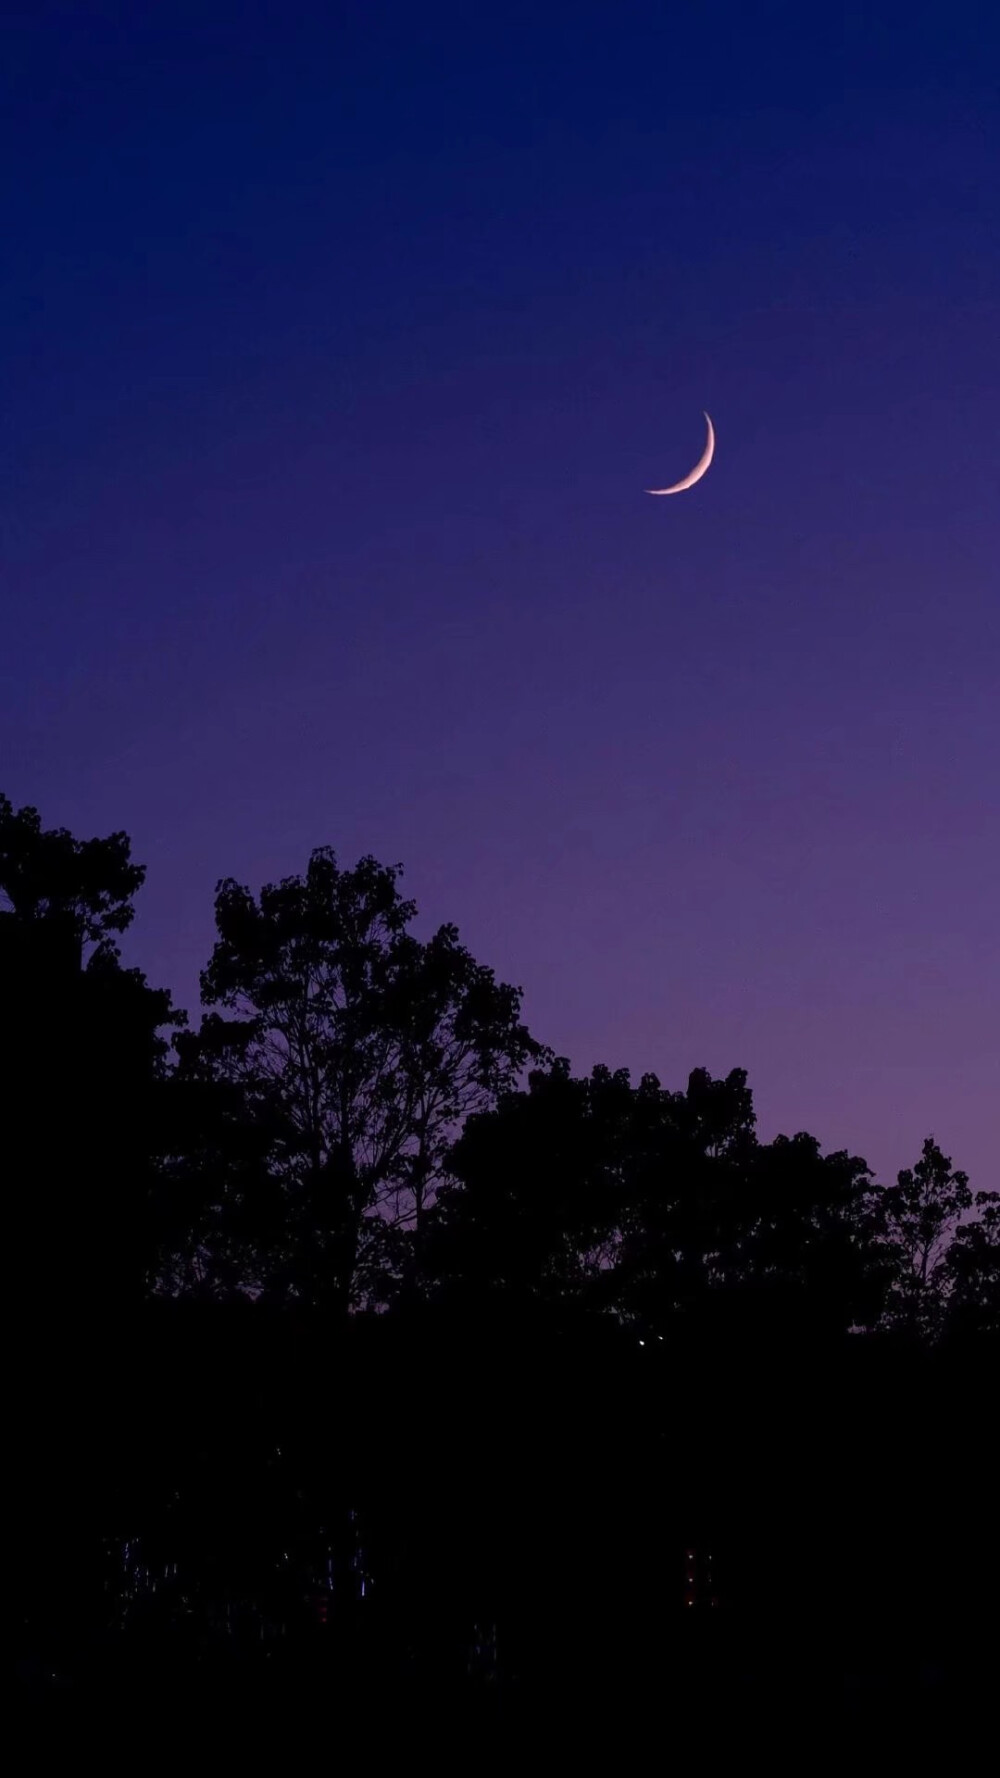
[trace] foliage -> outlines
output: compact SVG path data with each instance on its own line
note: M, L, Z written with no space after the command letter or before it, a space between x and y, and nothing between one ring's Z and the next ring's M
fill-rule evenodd
M264 888L258 898L231 879L220 883L216 898L217 942L201 982L207 1013L200 1030L179 1044L181 1081L214 1083L227 1091L235 1120L257 1132L252 1192L240 1162L223 1170L224 1201L216 1222L224 1247L232 1234L234 1201L245 1224L249 1288L335 1308L375 1296L414 1271L426 1216L460 1120L490 1104L539 1050L520 1020L520 994L471 957L449 925L421 943L408 930L417 910L398 891L399 870L366 857L352 870L342 870L330 848L314 851L304 874ZM254 1215L266 1203L264 1222Z
M685 1092L669 1092L650 1074L633 1087L627 1072L598 1067L587 1080L573 1079L565 1062L532 1074L525 1092L507 1094L495 1111L469 1121L451 1159L456 1182L442 1193L435 1219L429 1262L438 1290L511 1294L560 1302L576 1295L652 1334L664 1331L678 1316L713 1323L734 1312L844 1330L877 1313L878 1286L864 1237L869 1173L863 1161L841 1154L822 1157L815 1139L802 1135L765 1145L757 1142L752 1097L741 1069L718 1081L701 1069L693 1071Z
M916 1164L883 1190L858 1156L827 1152L807 1132L760 1142L746 1072L693 1070L682 1092L602 1065L580 1078L533 1039L521 1019L521 994L473 958L450 923L419 939L395 868L368 857L346 870L328 847L313 851L305 872L254 892L228 878L216 890L217 940L202 978L203 1020L189 1031L169 997L122 964L116 947L144 878L124 833L82 842L0 795L0 974L11 1238L31 1260L22 1272L25 1299L43 1289L109 1302L154 1278L159 1292L325 1308L484 1304L629 1328L647 1340L687 1329L734 1344L760 1330L789 1342L886 1331L915 1344L974 1339L1000 1331L1000 1193L978 1192L929 1136Z
M987 1334L995 1339L1000 1337L1000 1192L980 1191L975 1194L976 1217L956 1228L944 1261L947 1278L947 1332L953 1336L973 1336Z
M77 841L65 828L43 830L37 809L27 806L15 811L9 799L0 793L0 890L18 921L68 921L80 942L96 946L104 956L117 954L113 935L124 933L133 919L132 899L144 882L145 868L132 864L129 836L119 831L99 840Z
M156 1171L156 1145L169 1053L166 1031L183 1022L167 992L153 989L139 970L122 968L113 935L126 930L132 917L131 899L143 880L143 868L132 864L126 835L80 842L63 830L43 831L35 809L14 810L8 799L0 796L0 882L6 905L0 912L0 1065L8 1106L3 1154L9 1241L18 1261L15 1289L25 1312L46 1314L52 1305L86 1302L98 1312L143 1295L156 1246L151 1217Z
M967 1174L955 1168L931 1135L925 1139L918 1163L899 1172L896 1185L884 1188L872 1201L876 1235L891 1262L893 1279L887 1310L889 1323L924 1337L934 1337L940 1330L950 1278L948 1252L963 1217L972 1209L974 1201Z

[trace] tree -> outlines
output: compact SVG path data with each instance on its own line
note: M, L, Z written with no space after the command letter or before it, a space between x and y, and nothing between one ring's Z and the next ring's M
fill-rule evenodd
M106 1310L141 1299L154 1252L151 1209L155 1162L153 1143L169 1050L164 1031L182 1021L167 993L150 988L140 971L122 968L115 939L133 919L132 898L144 880L144 869L132 863L126 834L80 842L64 829L44 830L35 808L16 810L0 795L0 984L3 1078L7 1101L3 1152L9 1248L16 1256L16 1286L22 1308L50 1317L54 1304L64 1311L75 1305Z
M675 1316L699 1317L722 1280L724 1258L734 1244L741 1224L738 1201L756 1145L753 1101L745 1070L734 1069L723 1079L713 1079L705 1068L692 1070L685 1092L664 1092L653 1077L645 1077L638 1092L631 1157L620 1208L621 1228L615 1270L608 1286L621 1313L648 1331L661 1331Z
M890 1321L909 1333L931 1338L939 1332L952 1275L948 1261L949 1249L961 1220L974 1205L967 1174L955 1168L931 1135L923 1143L921 1157L914 1167L898 1172L896 1185L882 1189L873 1202L876 1229L894 1269L888 1312Z
M263 1241L247 1230L247 1251L255 1250L252 1287L339 1310L384 1295L391 1279L412 1281L419 1268L426 1213L446 1165L448 1149L462 1117L490 1105L540 1049L520 1021L520 990L501 983L461 945L454 926L443 926L424 944L408 930L417 910L398 890L399 870L365 856L353 870L341 869L331 848L312 853L305 873L262 888L259 898L230 878L219 884L216 901L217 941L201 982L206 1015L199 1032L179 1044L181 1079L222 1082L239 1095L243 1116L264 1135L271 1210L280 1203L280 1227L272 1220ZM217 1231L232 1225L231 1173L218 1202ZM234 1197L244 1210L248 1200L237 1184Z
M65 926L81 946L93 945L105 955L118 955L114 937L127 929L134 916L132 900L145 879L145 868L132 864L128 835L118 831L102 839L78 841L65 828L43 830L37 808L26 806L16 812L9 799L0 792L0 888L9 912L21 926L40 921Z
M469 1120L451 1156L452 1183L442 1192L435 1211L430 1269L440 1291L603 1310L647 1336L683 1325L716 1329L785 1328L789 1336L833 1336L878 1318L882 1287L866 1220L870 1173L863 1160L841 1153L822 1156L817 1140L804 1134L763 1145L756 1140L753 1101L743 1069L715 1081L704 1068L693 1071L684 1092L670 1092L650 1073L633 1086L627 1071L596 1067L589 1078L576 1079L564 1061L531 1075L527 1091L506 1093L494 1110Z
M885 1272L872 1240L869 1211L872 1176L865 1160L841 1150L824 1155L817 1139L804 1131L792 1137L782 1135L745 1153L737 1194L732 1202L729 1239L718 1255L716 1280L746 1312L752 1304L754 1315L788 1338L834 1336L873 1325L880 1313L885 1291Z
M966 1336L988 1334L995 1338L1000 1337L1000 1192L980 1191L975 1194L977 1216L956 1228L946 1257L947 1279L947 1332Z
M711 1188L752 1135L753 1110L742 1071L716 1082L703 1069L692 1073L687 1094L670 1092L649 1072L634 1085L627 1070L598 1065L587 1078L572 1077L565 1059L530 1075L527 1091L507 1093L495 1109L468 1122L450 1158L454 1183L442 1193L435 1220L434 1269L442 1287L509 1293L563 1304L573 1297L641 1321L654 1314L653 1299L666 1315L704 1267L706 1251L714 1245L715 1202Z
M509 1303L563 1304L582 1301L613 1255L619 1209L614 1182L621 1177L625 1132L635 1096L627 1072L598 1067L589 1078L572 1077L566 1059L532 1071L525 1090L504 1092L496 1106L469 1117L449 1157L449 1181L438 1196L429 1231L428 1268L434 1291L455 1299L505 1298Z

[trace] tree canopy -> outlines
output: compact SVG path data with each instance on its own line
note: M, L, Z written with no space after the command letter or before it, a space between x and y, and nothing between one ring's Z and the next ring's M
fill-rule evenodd
M268 1211L256 1230L241 1155L225 1160L215 1186L226 1194L216 1221L220 1235L235 1195L246 1227L247 1284L251 1289L327 1306L378 1300L413 1276L427 1215L462 1118L488 1106L540 1049L520 1020L520 993L475 961L449 924L423 942L409 930L417 909L399 893L399 870L366 857L353 869L342 869L331 849L315 850L304 874L265 887L258 896L230 879L220 883L216 900L217 943L201 981L206 1017L179 1045L181 1081L211 1083L226 1091L261 1137L254 1182L257 1203ZM199 1256L203 1275L212 1268L212 1233L204 1227Z
M142 1299L154 1271L157 1242L152 1213L170 1053L169 1033L183 1021L168 992L150 987L140 970L123 968L115 939L133 920L133 900L146 872L133 863L126 834L80 842L63 829L44 830L34 808L16 810L0 795L0 1065L6 1098L4 1166L9 1233L18 1261L16 1296L25 1313L51 1314L54 1305L88 1304L99 1314Z
M145 880L145 868L131 863L131 843L124 832L80 842L66 828L43 829L38 810L28 805L16 811L9 799L0 792L0 894L17 922L67 922L81 943L96 946L106 954L115 950L115 937L126 931L134 917L133 899Z
M936 1554L930 1581L912 1556L932 1514L952 1524L987 1471L1000 1309L1000 1193L976 1189L932 1136L888 1187L855 1155L803 1131L762 1139L746 1070L693 1068L682 1086L601 1064L579 1075L528 1031L520 992L469 953L453 924L423 928L393 866L316 849L301 872L260 888L220 881L197 1028L117 953L143 874L124 835L82 843L0 803L0 1067L5 1113L1 1151L16 1328L35 1365L15 1372L19 1494L14 1592L22 1642L82 1634L81 1675L155 1676L173 1700L179 1677L245 1673L251 1690L320 1657L322 1708L369 1722L403 1683L447 1712L458 1694L434 1689L435 1676L514 1673L520 1695L551 1696L554 1643L567 1683L641 1675L661 1720L664 1671L686 1687L688 1604L739 1601L732 1657L748 1675L763 1633L760 1684L775 1665L767 1625L787 1628L780 1683L814 1613L804 1671L856 1658L859 1550L875 1601L872 1667L884 1685L883 1648L920 1625L976 1619L990 1526ZM721 1642L699 1643L713 1679ZM371 1684L359 1708L354 1676Z
M203 1014L197 1029L117 953L145 874L123 833L81 842L0 796L0 983L4 995L5 1071L15 1115L7 1141L22 1246L49 1256L64 1288L112 1290L115 1275L174 1294L263 1301L332 1313L428 1304L507 1303L611 1321L652 1340L685 1329L732 1340L760 1332L795 1339L883 1333L925 1344L997 1332L999 1194L973 1187L931 1136L893 1185L878 1186L864 1160L801 1132L762 1143L745 1070L717 1078L696 1067L681 1091L601 1065L580 1077L532 1036L521 1016L521 993L472 956L452 923L418 937L416 905L401 894L401 870L368 856L345 868L329 846L314 850L304 871L256 891L227 877L217 886L215 944L201 977ZM45 1146L29 1105L53 1108Z

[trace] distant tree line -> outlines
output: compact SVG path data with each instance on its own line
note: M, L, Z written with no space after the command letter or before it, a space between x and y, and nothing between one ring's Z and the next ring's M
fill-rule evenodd
M696 1068L682 1091L600 1066L581 1078L530 1034L521 1018L521 993L474 959L450 924L421 941L412 931L416 907L400 893L400 870L367 857L347 870L328 847L314 851L304 872L254 892L228 878L216 890L216 944L201 977L202 1016L197 1028L119 954L144 874L124 833L82 842L0 795L0 982L6 1110L3 1158L9 1226L22 1306L87 1305L106 1312L153 1295L290 1306L335 1316L416 1306L534 1309L571 1324L604 1318L654 1342L686 1329L729 1340L757 1331L824 1339L856 1334L941 1345L1000 1333L1000 1192L973 1189L932 1137L892 1186L877 1185L865 1161L802 1134L760 1142L745 1071L717 1079Z

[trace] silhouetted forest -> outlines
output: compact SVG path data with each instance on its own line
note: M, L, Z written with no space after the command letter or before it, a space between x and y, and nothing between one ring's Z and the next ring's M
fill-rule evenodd
M526 1734L529 1721L670 1723L673 1746L805 1717L832 1723L967 1722L988 1693L998 1569L994 1425L1000 1318L1000 1193L969 1182L933 1136L914 1131L914 1164L887 1185L861 1159L802 1133L760 1141L747 1073L694 1070L679 1089L604 1066L581 1078L522 1022L521 992L471 956L452 924L418 940L398 868L314 850L303 873L257 891L221 881L197 1020L121 958L142 879L125 834L81 842L0 796L0 973L16 1473L14 1590L20 1692L32 1709L226 1699L246 1717L278 1697L298 1714L334 1710L343 1735L361 1736L375 1711L382 1736L446 1720L485 1734Z

